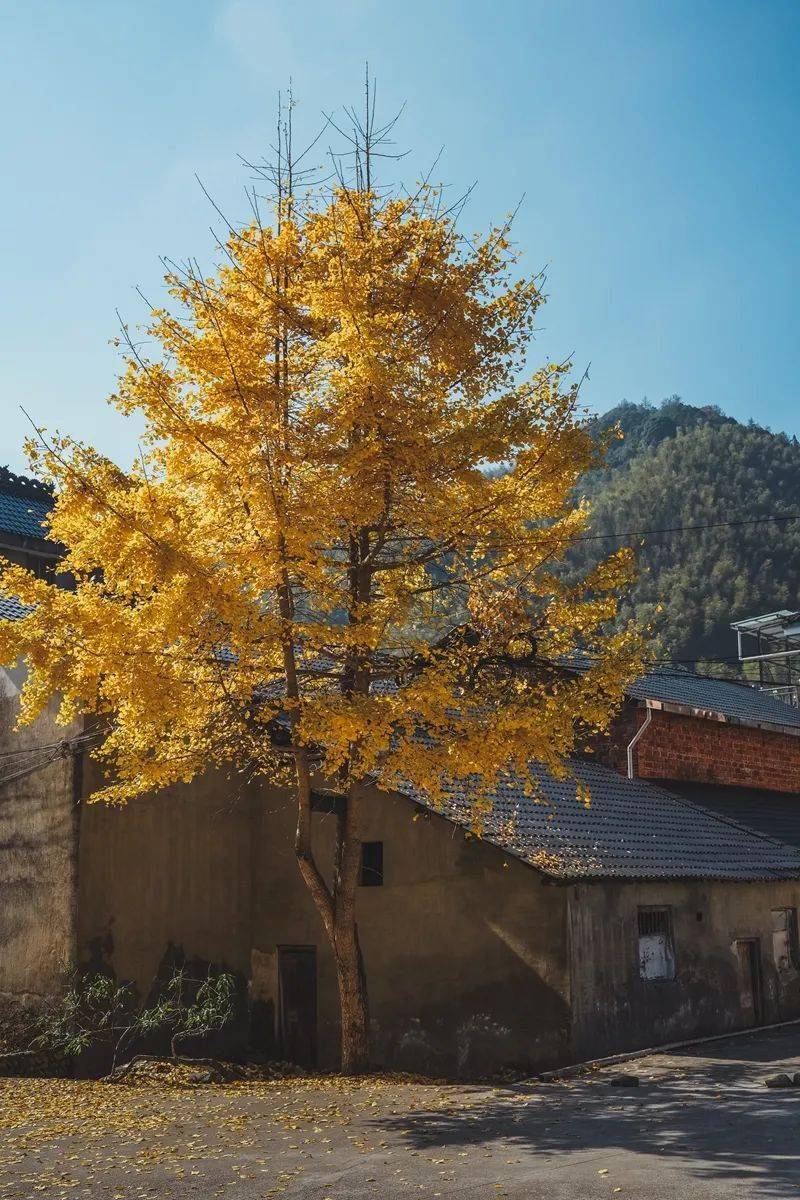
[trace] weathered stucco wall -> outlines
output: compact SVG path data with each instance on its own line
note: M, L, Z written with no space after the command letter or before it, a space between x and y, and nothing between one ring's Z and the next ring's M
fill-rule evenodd
M15 782L4 784L0 801L0 997L33 1002L53 992L75 959L77 778L75 759L65 757ZM21 732L14 729L18 709L17 696L23 672L0 670L0 753L7 754L57 742L78 732L77 728L56 726L53 708ZM3 760L2 775L38 759L38 754Z
M771 909L800 906L800 884L703 882L548 884L536 871L399 797L374 796L364 815L363 839L383 842L384 886L359 888L357 912L368 982L376 1061L395 1068L478 1074L510 1064L541 1069L560 1063L744 1026L753 1017L742 1008L740 969L732 944L737 939L759 939L764 1022L800 1015L800 971L775 969ZM88 804L81 815L80 938L83 961L103 962L146 991L170 948L236 971L250 982L251 1045L270 1057L284 1052L278 1038L280 948L313 948L316 955L317 1041L320 1066L335 1066L338 1052L338 1002L334 964L316 911L301 879L292 852L295 813L289 797L276 790L240 790L238 781L210 775L190 786L116 810ZM638 907L669 907L677 961L675 980L645 981L639 978ZM330 864L335 817L316 813L313 838L320 863Z
M409 801L378 796L366 815L363 838L384 842L384 886L359 889L358 917L369 988L377 1060L409 1068L471 1071L503 1063L551 1064L567 1058L569 1039L566 944L566 891L543 883L537 873L436 818L418 817ZM249 976L253 1015L252 1042L266 1054L277 1055L278 946L315 947L317 956L318 1042L320 1064L334 1066L338 1053L338 1001L334 965L319 918L298 871L292 848L295 814L287 797L278 791L238 794L223 776L209 776L189 787L114 809L89 803L82 813L80 867L80 938L83 961L102 962L146 992L169 946ZM334 817L318 814L314 816L316 848L321 862L330 864Z
M251 795L236 776L229 780L223 773L209 773L189 786L172 788L155 796L132 801L120 808L89 802L82 805L79 868L79 933L82 961L111 967L119 979L134 981L142 994L147 993L170 947L245 975L249 969L251 936ZM91 762L86 767L85 794L90 795L99 784Z
M474 1072L508 1063L544 1066L567 1059L569 1042L565 890L544 883L537 872L436 817L421 814L406 799L377 796L364 815L363 840L383 842L384 886L359 888L357 915L370 993L370 1004L376 1060L398 1068ZM338 1050L338 1006L334 965L318 918L294 863L283 851L291 839L292 816L287 807L266 805L255 840L260 850L254 925L254 985L269 1024L277 1002L276 946L283 944L316 946L318 967L320 1062L333 1065ZM316 816L316 849L320 862L330 861L334 817Z
M751 1025L753 1016L741 1004L741 979L733 941L757 938L763 995L763 1023L800 1016L800 971L794 968L779 972L774 961L771 909L800 906L800 883L733 883L706 881L690 882L584 884L570 888L570 927L574 1037L574 1054L577 1060L696 1036L710 1035ZM670 907L676 964L675 980L641 980L639 971L638 907Z

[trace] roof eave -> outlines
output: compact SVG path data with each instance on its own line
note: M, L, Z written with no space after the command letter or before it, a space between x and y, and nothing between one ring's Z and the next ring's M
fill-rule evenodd
M17 534L6 530L0 530L0 553L4 549L9 549L15 551L21 551L38 556L50 558L57 558L64 554L65 547L61 544L44 537Z
M733 716L721 713L716 710L696 707L673 701L668 701L645 698L641 701L647 708L688 716L699 719L711 720L719 723L757 729L767 732L787 734L796 737L800 737L800 726Z
M788 871L766 874L743 875L706 873L700 874L646 874L596 873L592 875L558 876L554 875L548 877L550 881L563 885L574 884L593 884L612 883L639 884L646 883L650 884L704 882L733 883L751 884L755 883L790 882L800 880L800 871Z

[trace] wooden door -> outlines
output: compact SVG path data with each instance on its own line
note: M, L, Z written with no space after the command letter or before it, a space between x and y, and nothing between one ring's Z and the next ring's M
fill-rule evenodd
M303 1066L315 1066L317 1059L317 988L316 949L312 947L278 947L279 992L278 1033L281 1055L284 1060Z
M740 1004L746 1025L759 1025L763 1023L763 999L759 939L740 939L735 942L734 946L738 961Z

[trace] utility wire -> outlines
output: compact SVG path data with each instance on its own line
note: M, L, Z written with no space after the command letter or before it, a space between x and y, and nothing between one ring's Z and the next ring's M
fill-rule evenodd
M11 774L0 777L0 789L5 786L24 778L38 771L65 759L74 757L88 748L89 744L98 740L97 735L90 734L79 736L70 740L65 739L59 742L46 744L42 746L26 748L20 753L31 752L38 752L41 757L34 761L28 760L24 766L15 766L15 764L7 764L12 767ZM3 754L3 758L16 757L12 754ZM45 754L46 749L51 752Z
M800 520L800 514L775 516L716 522L704 524L638 530L581 536L575 540L581 542L614 539L622 539L706 530L723 527L731 527L790 522Z
M47 750L57 749L63 746L72 746L82 743L89 742L96 739L98 735L94 734L79 735L72 739L60 739L60 740L27 747L22 747L18 750L14 751L0 752L0 759L10 758L14 758L24 754L33 753L41 753Z
M700 662L705 662L719 664L736 664L742 661L739 657L735 655L723 657L716 657L704 655L700 655L692 658L674 658L666 657L643 660L649 665L671 665L690 664Z
M50 756L40 761L26 766L4 777L0 777L0 788L7 785L22 779L60 760L61 756Z

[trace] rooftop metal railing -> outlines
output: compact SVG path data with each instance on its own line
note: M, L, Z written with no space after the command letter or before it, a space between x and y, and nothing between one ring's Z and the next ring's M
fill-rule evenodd
M760 690L769 695L795 708L800 708L800 684L777 686L761 685Z

